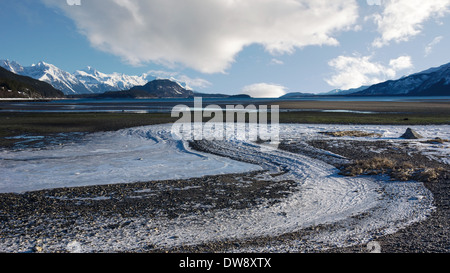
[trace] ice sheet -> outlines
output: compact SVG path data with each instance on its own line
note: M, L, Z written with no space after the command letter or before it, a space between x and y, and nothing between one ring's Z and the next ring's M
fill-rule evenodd
M171 136L171 126L167 125L153 126L127 129L114 132L92 134L80 143L60 147L56 146L46 149L31 149L19 151L4 150L0 152L0 192L19 192L62 187L70 187L148 181L174 179L180 179L210 175L238 173L262 169L258 166L235 161L227 158L196 152L189 149L187 142L174 140Z

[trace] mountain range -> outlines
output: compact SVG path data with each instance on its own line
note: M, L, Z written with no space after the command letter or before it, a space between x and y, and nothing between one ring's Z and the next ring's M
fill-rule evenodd
M438 67L430 69L401 78L397 80L391 80L370 86L364 89L351 94L353 95L369 95L374 96L396 95L419 96L450 96L450 63Z
M318 94L304 93L294 92L286 94L281 98L297 98L309 96L401 96L450 96L450 63L435 68L431 68L424 71L400 78L396 80L390 80L369 86L362 86L358 88L344 90L336 89L329 92Z
M25 67L14 61L0 60L0 66L10 72L50 84L53 88L61 91L66 95L72 96L81 95L91 95L97 97L128 97L132 98L155 97L173 97L184 98L198 96L230 97L230 95L216 94L204 94L195 92L182 83L173 80L163 79L158 79L151 75L145 73L139 76L132 76L118 73L108 74L102 73L91 67L71 73L65 71L51 64L41 62ZM286 94L280 98L298 98L312 96L399 96L450 96L450 62L439 67L433 68L395 80L391 80L376 84L347 90L336 89L329 92L318 94L294 92ZM49 94L57 95L53 91ZM29 78L25 81L29 84Z
M153 76L148 74L143 74L139 76L131 76L119 73L107 74L98 71L92 67L88 67L82 70L78 70L73 73L70 73L59 68L54 65L42 62L25 67L14 61L4 60L0 60L0 66L16 74L29 77L49 83L55 88L62 91L66 95L103 93L109 91L114 91L127 90L139 85L144 85L148 82L157 79Z

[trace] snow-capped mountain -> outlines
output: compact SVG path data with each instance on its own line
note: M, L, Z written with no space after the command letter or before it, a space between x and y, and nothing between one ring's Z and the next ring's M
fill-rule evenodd
M61 91L66 94L75 94L92 93L86 86L73 75L67 72L62 70L55 66L44 62L40 62L27 67L24 67L14 61L4 60L0 60L0 66L16 74L30 77L34 79L46 82L50 84L55 88Z
M14 61L4 60L0 60L0 66L13 73L18 74L22 74L24 69L21 65Z
M350 89L346 90L336 89L329 92L318 94L321 95L362 95L389 96L393 95L416 96L450 96L450 63L437 67L432 68L407 76L405 76L397 80L391 80L369 86L362 86L358 88Z
M10 71L19 75L26 76L49 83L55 88L62 91L65 94L78 94L101 93L108 91L114 91L127 90L138 85L144 85L148 82L157 79L149 74L143 74L139 76L131 76L117 73L107 74L100 72L91 67L88 67L83 70L78 70L72 74L61 69L51 64L41 62L32 65L28 67L24 67L14 61L4 60L0 60L0 66Z
M373 85L359 92L353 93L353 95L397 95L420 96L450 96L450 63L434 68L433 68L401 78L397 80L392 80Z
M102 73L91 67L87 67L86 69L82 70L78 70L73 74L79 81L83 83L85 87L93 93L102 93L106 91L114 91L127 90L135 86L140 85L144 85L148 82L155 79L155 77L145 74L138 76L131 76L117 73L109 74Z

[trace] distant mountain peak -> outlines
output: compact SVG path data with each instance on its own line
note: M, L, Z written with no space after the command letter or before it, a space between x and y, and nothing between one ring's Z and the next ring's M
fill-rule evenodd
M39 67L47 69L58 69L57 67L51 64L47 63L43 61L39 61L38 63L30 65L33 67Z
M0 66L11 72L18 74L22 72L24 68L18 63L14 61L11 61L7 59L5 60L0 60Z
M182 87L179 83L172 81L168 79L155 79L142 86L136 86L129 90L134 90L145 91L150 95L156 97L181 97L185 98L193 96L193 92Z
M126 98L186 98L194 96L194 92L186 89L182 87L179 83L172 81L168 79L157 79L150 81L143 85L135 86L128 90L112 92L107 92L99 96L101 97Z
M81 70L79 70L75 71L74 75L77 76L83 76L90 75L94 77L98 77L103 78L107 77L108 75L98 71L98 70L90 66L87 66L87 67Z

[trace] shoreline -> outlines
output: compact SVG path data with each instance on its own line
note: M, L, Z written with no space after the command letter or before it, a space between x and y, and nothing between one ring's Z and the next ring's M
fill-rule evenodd
M279 123L328 124L338 124L405 125L450 124L450 103L438 101L428 102L358 102L328 101L281 101L273 102L269 100L261 103L280 105ZM170 113L136 113L118 112L112 113L90 112L75 112L71 113L61 112L20 112L20 107L10 112L0 112L0 147L12 147L17 142L13 138L23 135L40 136L50 136L60 133L111 131L133 127L174 122L179 118L172 118ZM45 110L47 106L43 105L34 105L34 110ZM0 111L9 109L0 103ZM204 121L209 120L204 117ZM364 112L372 112L367 114Z
M252 105L259 106L263 105L272 106L278 105L281 110L287 110L291 111L295 110L315 112L326 110L346 110L379 113L405 113L450 115L450 100L433 100L381 101L372 101L356 100L352 101L312 100L274 100L270 99L228 100L211 100L206 98L203 102L203 106L210 104L217 105L223 109L228 105ZM189 107L195 107L195 100L149 100L129 100L121 101L109 100L91 101L75 100L72 102L66 102L69 100L63 99L46 103L50 100L39 100L29 101L25 100L9 101L0 101L0 113L22 112L37 113L82 113L95 112L99 113L109 111L114 112L141 111L151 114L155 114L159 113L170 114L173 107L180 104L186 105Z

